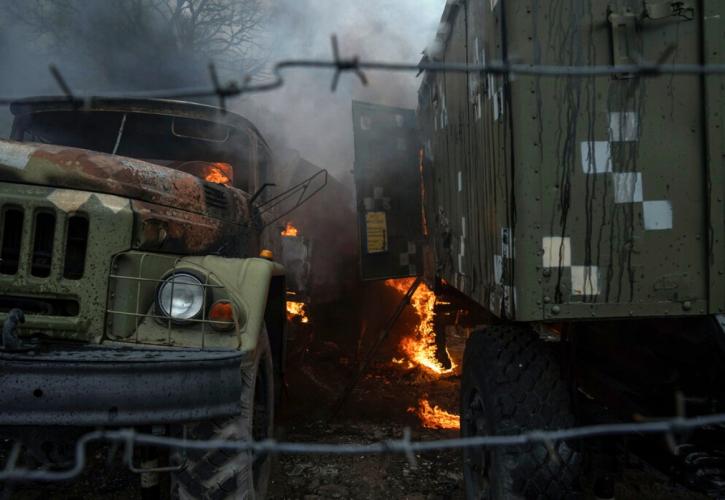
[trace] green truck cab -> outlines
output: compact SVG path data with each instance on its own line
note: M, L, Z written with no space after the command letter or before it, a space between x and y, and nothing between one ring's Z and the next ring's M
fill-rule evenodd
M83 429L103 427L139 427L166 435L202 439L264 439L272 436L276 384L281 380L285 334L285 269L270 258L259 258L261 249L276 251L280 246L264 228L269 216L260 209L273 156L258 130L243 117L208 106L177 101L94 99L82 102L40 97L11 105L15 118L10 140L0 140L0 322L3 326L3 347L0 351L0 424L4 435L23 443L36 464L55 463ZM264 496L269 473L269 459L253 460L249 453L232 453L221 458L212 452L188 451L161 460L171 472L171 497L228 498ZM147 483L156 483L158 466L140 470Z

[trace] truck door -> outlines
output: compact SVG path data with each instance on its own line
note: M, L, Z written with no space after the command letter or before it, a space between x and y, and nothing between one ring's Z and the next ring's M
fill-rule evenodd
M422 241L421 187L418 160L418 147L415 111L406 109L388 107L362 102L353 102L355 157L354 171L356 190L362 279L369 280L409 277L419 275L422 271L421 245Z

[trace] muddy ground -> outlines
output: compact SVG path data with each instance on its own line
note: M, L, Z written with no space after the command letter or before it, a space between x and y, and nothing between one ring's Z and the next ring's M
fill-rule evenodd
M287 405L282 414L281 433L284 440L301 442L348 443L368 443L402 437L405 428L410 428L414 440L433 440L459 437L458 430L425 429L412 410L422 398L454 414L459 412L458 392L460 385L460 370L445 376L435 376L420 368L411 369L391 363L392 357L400 357L399 341L415 327L418 318L409 311L405 312L378 352L367 373L350 396L345 406L336 413L336 404L354 373L354 368L369 350L397 296L385 288L376 287L368 291L374 303L360 321L365 332L355 345L340 339L355 338L360 334L353 329L356 307L338 307L331 311L312 311L313 328L307 330L303 327L295 332L298 351L291 351ZM462 470L462 451L448 451L416 456L415 468L404 456L315 456L292 456L278 457L269 494L275 500L303 498L311 500L336 498L367 499L453 500L465 498ZM630 455L621 472L622 477L617 486L617 499L688 499L703 498L668 479L665 475ZM448 340L448 349L454 363L460 367L465 343L466 330L453 330ZM379 318L367 323L364 318ZM371 298L362 298L370 304Z
M400 357L399 342L415 325L417 317L409 311L404 312L397 326L384 343L344 406L338 407L339 399L353 378L357 367L366 356L395 304L396 294L387 288L371 288L362 299L369 304L364 310L355 302L311 310L311 323L293 328L288 361L287 384L279 417L278 438L288 441L334 443L368 443L402 437L405 428L410 428L414 440L429 440L458 437L458 430L425 429L412 410L424 398L450 412L458 413L459 372L439 377L419 369L391 363L392 357ZM415 467L405 456L280 456L275 460L269 494L271 500L294 499L368 499L451 500L464 498L461 451L451 451L417 455ZM130 499L139 497L138 477L116 466L103 466L103 454L99 452L91 472L74 483L43 486L25 485L5 497L23 499ZM627 499L687 499L702 498L673 482L657 470L631 456L623 468L616 498ZM466 332L461 330L449 339L448 347L454 362L460 365Z

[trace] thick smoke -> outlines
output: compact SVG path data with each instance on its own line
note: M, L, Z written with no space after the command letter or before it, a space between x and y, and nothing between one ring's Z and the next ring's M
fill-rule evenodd
M211 86L208 65L212 60L222 78L238 78L243 69L256 69L267 8L263 0L21 0L0 0L0 95L18 97L61 94L61 89L51 76L48 66L55 65L75 94L104 94L137 91ZM6 135L9 118L7 109L0 109L0 133Z
M153 89L205 85L209 83L206 65L213 58L227 78L241 77L245 70L256 70L257 57L265 58L269 64L284 58L331 58L330 34L337 33L342 53L368 59L408 61L416 62L433 35L445 0L215 0L210 3L235 5L242 9L261 7L262 12L252 20L251 40L243 40L244 49L240 53L215 54L214 50L200 51L186 43L184 21L169 22L172 2L165 0L148 0L140 3L133 0L0 0L0 94L20 96L58 94L60 89L50 76L49 65L56 65L75 92L94 92ZM312 161L337 173L349 172L352 164L350 105L352 98L414 108L417 82L414 74L370 73L370 86L365 88L351 75L343 76L336 94L330 94L331 71L298 70L286 73L287 82L284 88L269 94L248 96L231 105L251 116L274 141L296 149ZM7 134L8 112L0 111L0 133Z
M422 52L433 38L444 6L445 0L270 0L272 11L265 45L270 48L270 61L288 58L316 58L328 60L332 57L330 35L337 34L342 56L357 55L363 59L416 62L421 58ZM368 74L369 85L365 88L353 74L344 74L335 93L330 92L332 71L302 69L285 72L285 87L272 93L249 96L239 104L239 109L257 123L273 141L282 140L287 146L298 150L305 158L329 170L346 184L350 184L353 155L351 100L362 100L393 106L412 108L416 107L418 82L414 73L372 72Z

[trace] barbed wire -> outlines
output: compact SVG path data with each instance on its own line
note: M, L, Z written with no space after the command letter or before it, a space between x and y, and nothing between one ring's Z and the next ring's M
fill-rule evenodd
M434 61L426 58L417 63L362 60L357 56L341 57L336 35L332 35L332 56L331 60L317 59L288 59L277 62L272 69L273 79L256 83L250 76L238 81L221 84L214 63L209 64L209 75L211 86L137 91L109 92L89 95L75 94L56 65L49 66L50 73L65 98L81 107L86 106L98 99L186 99L208 97L217 97L220 108L226 109L226 99L252 93L267 92L281 88L286 83L283 72L293 69L334 70L330 91L335 91L343 73L354 73L363 85L367 85L369 80L365 71L452 73L470 74L577 78L625 75L632 78L639 77L651 78L664 75L717 76L725 75L725 64L670 64L665 62L676 49L675 45L667 46L658 61L650 62L639 59L636 64L618 65L597 65L583 66L538 64L513 61L495 61L478 64ZM32 96L0 97L0 105L6 105Z
M16 442L0 475L0 482L53 482L70 480L78 477L86 467L88 445L95 442L101 442L124 445L124 460L129 469L136 470L133 464L134 447L147 446L166 449L247 451L258 454L307 455L378 455L403 454L413 468L417 465L416 454L428 452L470 448L492 448L544 444L550 451L552 460L556 459L554 443L588 438L661 434L670 442L675 442L675 435L699 429L725 424L725 413L689 418L678 417L673 419L635 423L605 424L557 430L542 430L513 435L496 435L425 441L412 441L410 428L406 428L402 439L383 441L370 444L337 444L281 442L271 439L260 441L193 440L139 433L132 429L90 432L77 439L75 451L75 460L72 466L64 470L36 470L17 467L17 461L20 455L20 444Z
M403 438L367 444L338 444L281 442L275 440L253 441L233 441L219 440L195 441L171 437L143 434L131 429L89 432L77 440L73 465L63 470L33 470L18 466L22 445L15 443L0 474L0 482L32 481L49 482L70 480L78 477L86 467L88 445L98 442L124 446L124 462L133 471L133 454L135 446L148 446L166 449L197 450L221 449L252 452L256 454L361 455L402 454L415 467L417 453L470 448L490 448L542 444L553 452L555 442L601 437L662 434L672 444L676 434L712 426L725 425L725 413L691 418L678 417L673 419L636 423L597 425L559 430L533 431L515 435L483 436L427 441L412 441L410 430L405 428ZM217 97L221 109L226 109L226 99L247 94L277 90L285 84L284 72L293 69L333 70L331 91L335 92L343 73L353 73L364 86L370 82L365 71L379 71L448 73L577 78L613 76L625 74L634 77L654 77L662 75L725 75L725 64L667 64L663 63L671 54L674 48L669 46L658 62L641 61L634 65L588 66L545 65L508 61L491 62L479 64L440 62L425 59L418 63L402 63L360 60L357 56L341 58L336 36L332 35L332 59L287 59L274 64L272 81L257 83L246 77L243 81L221 84L214 64L209 65L210 86L147 91L113 92L96 95L82 95L74 92L57 66L49 66L50 73L66 99L80 107L87 106L97 99L131 99L148 98L181 99ZM7 105L28 96L0 97L0 105Z

